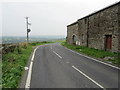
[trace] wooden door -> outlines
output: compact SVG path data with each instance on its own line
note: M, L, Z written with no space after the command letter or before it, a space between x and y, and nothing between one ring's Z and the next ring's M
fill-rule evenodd
M105 40L105 50L110 50L112 47L112 35L106 35Z

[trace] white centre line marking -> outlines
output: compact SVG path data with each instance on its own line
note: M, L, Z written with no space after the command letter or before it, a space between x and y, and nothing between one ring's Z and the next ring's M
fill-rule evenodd
M54 51L52 52L55 53L58 57L62 59L62 57Z
M104 90L106 89L94 80L92 79L81 71L74 66L71 67L73 68L77 71L83 75L91 81L97 85L101 88L105 89Z
M33 61L34 59L35 53L38 47L36 49L35 48L32 56L31 61L29 68L28 74L26 82L25 88L30 88L30 85L32 72Z
M66 63L71 63L67 61Z

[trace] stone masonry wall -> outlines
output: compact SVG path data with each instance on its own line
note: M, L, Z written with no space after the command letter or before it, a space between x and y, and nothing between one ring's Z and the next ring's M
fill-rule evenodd
M67 41L69 44L73 44L73 35L75 35L78 40L78 23L76 21L74 24L67 27Z
M88 35L89 35L88 42L89 40L88 44L88 47L97 49L101 49L104 50L105 48L105 35L112 35L112 50L110 51L117 51L118 47L118 5L116 5L116 6L108 8L109 9L105 9L105 10L95 14L87 18L89 18L89 24Z
M87 46L87 41L86 43L87 39L87 23L88 23L87 19L81 19L83 20L78 20L78 25L79 27L78 32L78 36L80 44L80 45L85 46Z
M119 33L118 42L119 42L118 46L118 50L120 53L120 2L118 5L118 35ZM119 56L120 58L120 55Z
M77 22L67 26L67 41L69 44L73 44L73 39L72 41L73 35L76 35L77 39L77 43L78 42L80 43L77 45L87 46L91 48L99 49L104 50L105 50L105 36L108 35L112 35L112 47L110 51L115 52L119 51L120 53L120 2L117 2L119 3L110 6L106 8L95 13L89 15L78 20Z

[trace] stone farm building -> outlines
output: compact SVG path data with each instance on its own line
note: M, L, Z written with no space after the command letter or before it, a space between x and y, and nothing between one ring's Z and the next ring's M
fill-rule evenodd
M115 52L120 52L120 2L118 2L101 10L84 17L80 19L79 19L75 22L67 26L67 43L74 45L78 45L85 46L92 48L103 50L105 50Z

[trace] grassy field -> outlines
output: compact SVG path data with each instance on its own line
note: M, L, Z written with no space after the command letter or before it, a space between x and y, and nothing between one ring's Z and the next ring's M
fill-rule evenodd
M28 44L24 43L21 43L14 51L14 52L6 54L5 53L2 57L2 87L5 88L17 88L18 86L18 84L24 71L24 68L32 51L33 50L33 46L41 45L50 43L54 43L53 42L49 42L43 41L45 42L37 42Z
M67 41L65 40L56 40L53 42L60 42L61 43Z
M83 54L93 57L99 59L103 59L105 61L109 62L113 64L120 65L120 58L118 58L118 53L106 52L108 51L101 50L90 48L84 46L80 46L70 45L65 42L64 42L60 45L62 45L68 48ZM107 59L107 57L108 57L108 58Z

